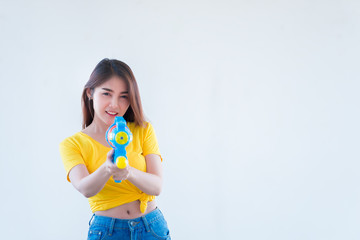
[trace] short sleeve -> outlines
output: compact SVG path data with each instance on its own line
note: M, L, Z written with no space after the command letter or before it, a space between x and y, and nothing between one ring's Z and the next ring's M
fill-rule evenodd
M82 155L79 148L76 145L72 140L68 138L59 144L60 154L66 171L67 177L67 179L70 183L69 174L70 170L75 166L79 164L83 164L85 165Z
M148 122L146 127L145 129L143 145L143 155L145 156L149 154L156 154L160 156L161 160L162 161L163 161L162 156L161 156L155 131L152 125Z

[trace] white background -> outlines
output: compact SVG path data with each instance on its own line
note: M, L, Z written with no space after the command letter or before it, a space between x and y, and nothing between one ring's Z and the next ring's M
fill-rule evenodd
M81 114L80 97L83 87L96 64L105 57L118 59L127 62L133 70L138 82L146 116L154 124L164 161L164 187L157 203L168 221L173 239L242 239L249 240L360 239L359 143L359 110L360 2L355 0L242 1L146 1L142 0L124 1L2 1L0 5L0 74L1 86L0 219L1 239L86 239L91 212L86 199L67 182L58 147L59 142L81 129Z

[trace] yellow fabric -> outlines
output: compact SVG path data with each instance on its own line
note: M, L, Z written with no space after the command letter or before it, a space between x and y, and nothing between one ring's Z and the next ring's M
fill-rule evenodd
M60 153L66 172L68 181L70 182L69 175L70 170L75 166L79 164L84 164L87 168L90 174L100 167L106 160L107 153L112 149L103 145L84 133L79 132L67 138L60 143ZM95 196L88 198L92 212L110 209L123 204L138 200L141 202L140 207L141 212L144 213L147 207L147 202L154 200L155 196L149 195L143 192L130 182L126 180L116 184L112 178L110 178L101 191ZM133 140L126 148L129 165L146 173L146 165L145 156L149 154L158 154L162 160L157 141L155 132L151 124L147 123L146 127L137 126L133 123L126 123L133 135Z

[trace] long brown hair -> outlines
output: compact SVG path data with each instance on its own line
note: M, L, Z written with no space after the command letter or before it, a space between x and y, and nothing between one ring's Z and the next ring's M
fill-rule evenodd
M130 105L123 117L128 122L135 122L136 125L143 126L145 121L139 92L137 83L134 75L132 71L128 65L118 60L105 58L98 63L93 71L90 76L90 78L84 87L82 95L82 107L83 117L82 130L88 126L92 123L94 116L93 100L87 96L87 89L89 89L92 93L96 87L102 84L108 80L113 76L116 76L122 79L126 82L128 89L128 94Z

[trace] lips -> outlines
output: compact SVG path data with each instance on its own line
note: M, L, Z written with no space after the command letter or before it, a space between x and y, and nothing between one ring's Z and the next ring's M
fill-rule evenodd
M106 112L107 114L111 116L115 116L119 114L117 112L107 111Z

